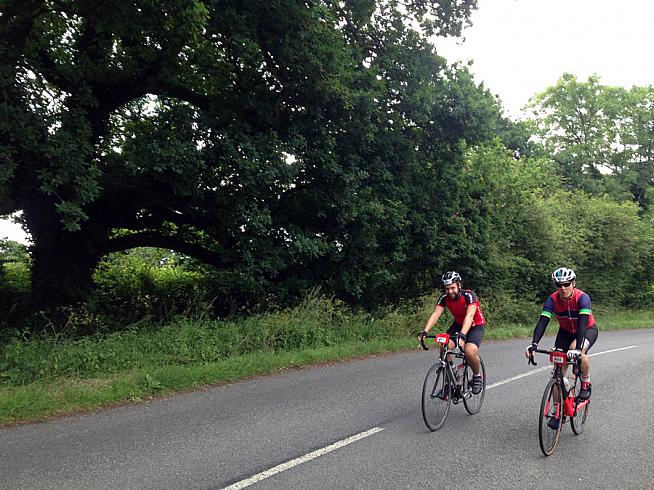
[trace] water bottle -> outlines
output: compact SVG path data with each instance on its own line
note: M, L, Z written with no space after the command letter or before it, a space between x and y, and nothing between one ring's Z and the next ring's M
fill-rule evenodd
M568 416L572 416L574 412L574 399L573 394L570 390L571 387L569 378L566 376L563 377L564 392L562 396L563 400L563 407L564 415Z
M568 378L569 377L564 376L563 378L563 382L566 395L570 390L570 382Z
M457 383L457 384L461 384L463 379L464 367L463 361L456 366L455 371L455 375Z

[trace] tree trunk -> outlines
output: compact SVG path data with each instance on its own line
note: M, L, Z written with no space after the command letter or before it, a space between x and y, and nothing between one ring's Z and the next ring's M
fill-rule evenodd
M31 252L32 257L30 306L33 313L42 312L55 328L63 326L67 320L64 307L75 306L87 300L92 287L92 276L101 254L94 252L94 237L84 225L81 231L69 232L64 230L53 207L41 206L38 210L33 207L24 213L33 241Z

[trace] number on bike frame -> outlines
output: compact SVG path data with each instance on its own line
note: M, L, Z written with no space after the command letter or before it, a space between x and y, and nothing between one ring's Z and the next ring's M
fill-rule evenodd
M565 353L561 352L550 352L550 362L553 364L558 365L562 365L566 364L567 358Z

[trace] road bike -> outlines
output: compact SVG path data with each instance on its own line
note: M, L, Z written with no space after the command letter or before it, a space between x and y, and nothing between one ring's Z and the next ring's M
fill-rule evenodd
M423 384L422 395L422 411L424 422L431 431L436 431L444 425L448 415L451 403L457 404L462 401L467 412L471 415L478 413L482 405L486 390L486 375L484 363L480 356L482 380L482 390L475 395L472 390L472 369L469 365L462 350L458 345L458 336L451 337L455 344L455 349L449 349L450 334L445 333L421 336L420 341L423 350L430 350L425 343L425 339L434 339L439 348L439 355L435 363L428 371ZM453 358L461 361L456 367L448 361Z
M576 355L571 358L564 352L560 350L547 350L533 349L527 363L537 365L534 359L535 352L549 355L549 360L553 364L552 375L546 386L542 398L539 415L539 441L542 452L547 456L553 453L558 443L563 425L569 418L572 431L577 435L582 433L588 414L590 399L579 400L578 394L581 389L581 355ZM564 367L572 365L574 383L571 383L569 378L564 375Z

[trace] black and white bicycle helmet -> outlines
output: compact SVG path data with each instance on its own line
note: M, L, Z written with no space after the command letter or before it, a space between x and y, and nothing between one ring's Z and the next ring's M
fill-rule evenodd
M442 275L442 282L443 286L447 286L450 285L454 283L461 283L462 280L460 275L455 271L449 271Z
M576 275L573 270L565 267L562 267L557 269L553 272L551 278L557 283L561 283L570 282L576 279Z

